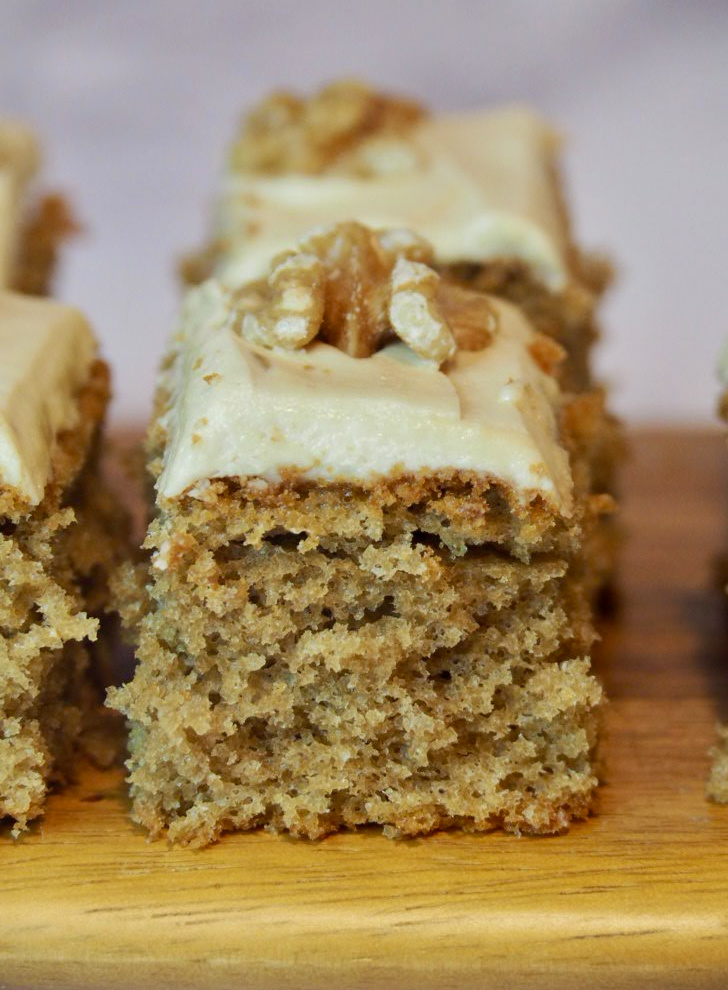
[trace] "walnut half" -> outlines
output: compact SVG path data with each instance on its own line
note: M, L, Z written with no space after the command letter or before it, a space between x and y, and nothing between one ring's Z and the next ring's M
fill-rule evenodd
M333 167L357 174L367 174L367 160L359 158L356 153L368 140L402 136L425 114L414 101L377 92L360 81L343 79L328 85L307 100L286 92L273 93L251 112L231 153L232 170L249 173L275 175L292 173L319 174Z
M427 242L408 230L373 231L356 222L345 222L311 232L294 250L275 258L268 277L244 286L234 296L242 333L252 344L293 350L305 346L317 336L353 357L362 358L373 355L387 339L397 336L419 356L439 366L454 355L458 346L472 351L488 344L495 319L485 296L444 283L432 267L433 251Z
M254 343L269 347L300 348L310 342L319 332L324 310L324 266L314 254L301 253L286 256L274 264L266 285L259 287L253 284L239 301L242 309L247 304L252 304L252 311L243 312L242 331L245 337Z
M391 274L391 292L389 304L389 313L392 329L418 355L439 365L453 356L456 350L456 343L437 300L440 277L434 270L423 263L399 257Z

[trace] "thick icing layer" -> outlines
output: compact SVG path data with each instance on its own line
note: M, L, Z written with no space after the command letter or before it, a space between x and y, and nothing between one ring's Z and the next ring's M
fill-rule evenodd
M409 227L432 243L438 260L444 263L462 261L481 262L497 258L518 258L530 265L538 278L551 288L558 289L566 283L568 234L554 181L555 135L544 122L526 110L512 109L489 114L477 113L426 118L400 140L399 150L390 143L383 152L381 173L368 179L336 174L267 176L233 173L226 178L218 212L216 235L224 248L217 275L229 284L239 284L264 275L273 256L292 246L308 229L354 219L373 227Z
M59 432L75 425L77 418L76 396L81 385L87 380L96 349L94 337L84 317L75 309L53 302L0 291L0 485L12 487L33 505L40 503L51 474L54 445Z
M7 121L0 121L0 288L6 287L9 283L13 261L17 245L18 230L26 188L38 167L39 153L36 141L32 133L21 125Z
M537 492L566 516L571 512L571 482L567 454L559 444L555 416L559 388L538 366L527 349L535 335L521 311L494 299L490 301L498 319L492 342L481 351L460 351L439 371L424 363L402 343L388 346L369 358L357 359L319 341L297 351L270 350L249 344L234 327L226 290L213 279L188 294L183 319L163 385L170 399L162 421L168 435L158 489L162 498L199 493L199 484L216 477L260 478L274 483L290 471L309 479L367 482L394 472L451 469L469 470L493 476L521 491L525 500Z

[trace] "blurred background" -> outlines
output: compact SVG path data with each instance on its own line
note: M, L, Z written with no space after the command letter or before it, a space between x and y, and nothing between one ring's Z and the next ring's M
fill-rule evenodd
M721 294L728 285L728 3L717 0L517 0L507 2L406 0L246 0L0 0L0 114L26 118L40 131L46 148L45 185L69 193L85 230L65 255L58 295L82 307L93 321L115 373L114 421L127 424L143 421L148 413L156 365L174 324L179 295L175 259L204 240L210 203L228 143L244 110L273 88L286 87L308 92L334 77L355 75L416 97L439 110L468 109L525 100L555 121L567 137L565 167L578 240L587 246L607 249L618 262L619 278L606 307L598 367L614 387L616 409L631 422L712 422L718 388L714 371L717 352L728 333L728 304Z

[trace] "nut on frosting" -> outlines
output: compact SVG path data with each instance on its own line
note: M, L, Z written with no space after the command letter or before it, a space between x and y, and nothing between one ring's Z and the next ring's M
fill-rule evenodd
M395 336L364 361L319 338L302 348L267 347L251 342L241 331L241 320L231 288L212 278L187 294L179 331L174 335L160 385L159 436L165 439L156 487L160 498L204 498L209 480L228 477L257 487L294 479L367 483L390 475L443 470L475 471L502 480L527 500L538 494L567 516L573 510L568 455L560 445L557 420L560 397L557 381L543 369L553 356L540 348L540 338L519 309L496 299L465 292L438 294L438 305L447 316L458 347L441 369L417 356Z
M242 133L232 150L231 163L234 169L243 172L273 175L294 172L299 174L316 175L333 168L349 174L364 176L379 170L376 144L401 135L425 115L422 107L410 100L378 92L358 80L344 79L327 85L308 100L288 92L275 92L255 108L246 121ZM366 154L371 148L375 154Z
M496 259L517 259L551 290L560 291L570 280L571 261L570 234L556 179L557 136L547 123L523 108L513 107L494 111L439 115L417 114L410 105L352 84L340 85L307 99L278 94L254 111L228 165L216 209L213 245L187 269L195 282L212 274L233 287L264 276L273 257L291 248L315 226L356 219L374 229L403 227L416 230L434 246L438 264L486 264Z
M237 299L238 307L243 314L241 328L244 335L250 342L261 346L297 349L306 345L317 335L324 315L324 265L314 254L304 253L285 255L275 260L267 280L244 287Z
M434 252L427 242L407 229L375 231L355 222L343 222L312 232L293 250L274 259L267 277L243 286L233 296L241 333L249 342L270 348L301 349L317 337L355 358L367 358L396 336L421 358L438 366L453 357L460 342L448 318L455 315L466 350L486 346L494 317L482 295L445 284L432 266Z

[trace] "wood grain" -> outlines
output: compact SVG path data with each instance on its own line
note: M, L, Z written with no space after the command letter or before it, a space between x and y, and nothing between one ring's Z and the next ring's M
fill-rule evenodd
M563 836L547 839L441 834L425 840L392 843L374 832L331 838L317 845L258 834L231 836L201 854L150 844L129 822L121 774L86 770L78 785L52 797L43 823L17 843L0 836L0 988L175 988L327 988L331 990L487 988L546 988L721 987L728 985L728 810L705 802L703 792L716 719L728 700L724 602L713 586L714 559L725 542L728 457L718 433L637 433L626 474L624 520L628 533L623 555L621 610L606 626L598 663L611 695L607 716L607 771L597 816Z

